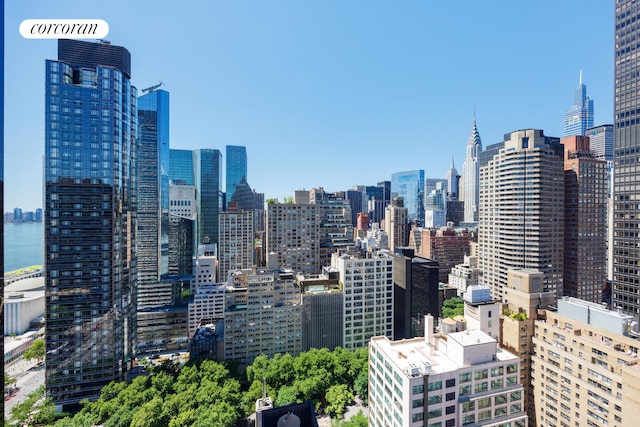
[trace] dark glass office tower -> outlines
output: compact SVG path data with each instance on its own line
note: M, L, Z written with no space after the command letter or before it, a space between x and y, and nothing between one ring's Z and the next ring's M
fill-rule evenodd
M197 218L197 242L202 243L207 236L211 243L218 243L219 227L218 221L219 215L223 208L222 179L222 155L219 150L213 149L199 149L193 151L193 159L195 182L198 193L197 209L198 207Z
M47 396L64 409L77 404L84 398L97 399L103 386L114 380L123 380L132 360L136 336L136 312L135 289L136 270L135 233L136 224L135 171L137 123L136 90L130 83L130 54L125 48L105 42L95 43L73 40L58 40L58 60L46 60L45 127L45 190L46 348L47 352L45 378Z
M640 69L636 57L637 51L636 46L640 31L640 19L636 19L640 11L640 4L634 0L615 0L615 59L614 142L614 170L613 279L612 301L613 307L633 315L637 318L640 313L640 249L638 245L640 237L640 169L637 165L640 157L640 98L636 87L640 81Z
M169 211L169 92L162 90L152 90L138 98L138 122L139 130L137 142L136 167L137 175L137 234L136 238L137 248L138 286L152 285L158 282L161 275L168 273Z
M229 201L231 201L233 196L236 191L236 186L242 182L243 178L248 182L247 171L247 160L246 147L242 146L226 146L226 202L228 206Z
M193 155L193 151L187 150L170 149L170 181L179 182L183 185L195 185Z

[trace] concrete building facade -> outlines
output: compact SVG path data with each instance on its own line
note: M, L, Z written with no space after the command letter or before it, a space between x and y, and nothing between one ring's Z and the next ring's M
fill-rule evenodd
M267 210L266 251L268 255L273 253L277 259L275 263L278 268L290 268L295 272L301 272L305 274L319 274L321 270L320 255L320 207L316 204L297 203L293 204L283 203L273 203L268 205Z
M333 254L331 268L339 272L339 278L343 285L344 301L343 309L344 317L344 341L342 347L351 350L367 347L370 337L382 335L393 338L393 256L387 251L374 252L368 252L363 255L359 253L349 254Z
M589 137L572 136L560 139L565 151L565 163L564 258L563 294L597 303L602 302L602 290L607 278L607 177L606 162L594 158L590 150Z
M396 425L409 427L428 426L500 426L527 427L527 418L523 410L523 389L518 380L519 360L517 356L499 348L495 339L478 330L452 333L446 336L433 334L433 320L426 319L426 337L391 342L387 337L374 337L370 342L369 372L369 426L376 427Z
M504 147L480 170L480 213L478 229L478 253L479 267L482 271L482 282L492 287L492 296L498 300L502 300L507 280L508 268L527 268L538 269L544 273L544 288L562 295L562 283L564 263L564 186L563 153L559 139L545 136L541 130L529 129L516 131L505 135Z
M633 328L634 317L607 310L600 305L564 296L558 302L556 311L547 310L543 319L535 321L535 334L533 340L535 352L532 358L532 382L534 390L537 425L578 426L603 426L618 427L635 425L640 416L640 367L637 362L640 343Z

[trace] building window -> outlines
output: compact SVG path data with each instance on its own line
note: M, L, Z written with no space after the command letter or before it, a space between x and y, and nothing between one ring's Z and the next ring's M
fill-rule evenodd
M442 409L440 408L428 412L428 419L440 417L442 416Z

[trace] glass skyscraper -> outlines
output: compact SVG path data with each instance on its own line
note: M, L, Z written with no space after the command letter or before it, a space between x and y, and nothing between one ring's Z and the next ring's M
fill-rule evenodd
M242 146L226 146L226 200L227 206L230 200L231 201L237 185L240 184L243 178L248 182L247 171L247 158L246 147Z
M213 149L199 149L193 151L193 159L195 182L198 194L197 207L197 242L202 243L205 238L209 238L210 243L218 243L219 231L219 214L223 209L222 178L222 155L219 150Z
M183 185L195 185L193 152L190 150L186 150L170 149L170 180L176 182L182 182Z
M391 197L403 197L404 207L408 209L408 221L419 220L421 224L424 222L424 191L425 183L424 170L414 170L410 171L399 172L392 174L391 185Z
M137 248L138 286L155 285L163 274L168 273L169 213L169 92L162 90L155 90L138 97L138 118L139 132L137 142L136 164L137 186Z
M97 399L103 386L114 380L123 380L131 365L136 337L136 303L135 299L136 261L135 241L136 217L136 177L135 172L137 123L136 90L130 83L130 54L125 48L105 42L96 43L73 40L58 40L58 60L46 60L45 109L45 281L46 357L45 380L47 397L63 409L86 398Z
M593 100L588 97L586 93L586 87L582 82L582 72L581 70L579 84L574 91L574 98L572 106L565 110L563 137L574 136L585 136L588 128L593 127L594 119L594 109Z

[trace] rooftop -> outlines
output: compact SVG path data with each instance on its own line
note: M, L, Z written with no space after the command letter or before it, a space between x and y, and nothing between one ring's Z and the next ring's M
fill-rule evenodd
M376 343L378 347L386 356L389 361L395 364L400 371L404 372L407 377L429 374L440 374L455 371L465 366L455 361L447 355L447 336L435 336L436 346L428 345L423 337L395 341L391 341L386 337L372 337L371 342ZM466 347L482 344L495 343L495 339L480 330L454 333L448 335L448 339L454 339ZM520 361L517 356L498 347L496 353L495 361Z

